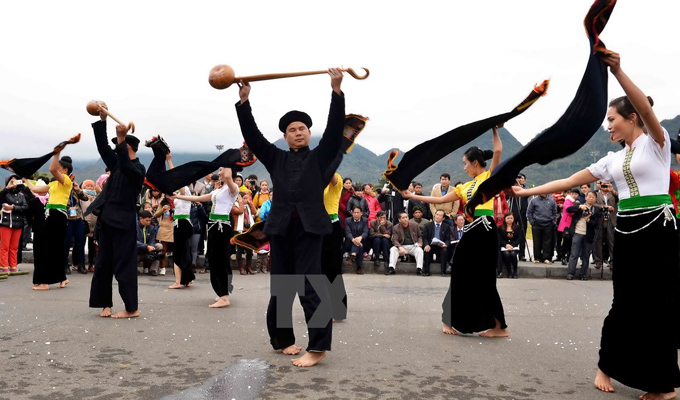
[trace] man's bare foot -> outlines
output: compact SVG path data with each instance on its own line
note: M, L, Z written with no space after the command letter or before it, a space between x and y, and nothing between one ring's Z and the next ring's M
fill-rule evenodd
M594 381L594 385L600 390L606 392L613 392L615 391L612 385L611 386L611 381L610 377L603 372L598 368L595 380Z
M100 314L100 317L111 317L112 313L112 311L110 307L105 307Z
M292 355L296 355L300 353L302 349L301 347L294 345L292 345L288 347L283 349L282 352L283 354Z
M67 278L65 281L61 282L58 286L58 288L64 288L69 282Z
M31 288L34 290L44 291L45 290L49 290L49 285L45 284L38 284L40 285L35 285Z
M174 283L174 284L167 287L170 289L180 289L184 287L182 285L178 283Z
M494 328L486 331L479 334L479 336L484 337L490 338L501 337L508 337L509 333L507 329L502 329L498 327Z
M231 304L230 303L228 296L223 296L225 297L218 297L215 302L215 303L208 306L211 308L220 308L227 307Z
M189 287L193 285L194 281L190 281L190 282L186 284L186 287Z
M310 367L315 365L319 362L326 357L327 353L326 351L322 352L306 352L302 357L295 359L291 360L293 364L299 367Z
M134 318L140 316L140 314L139 310L137 310L133 312L129 312L125 310L121 311L119 311L119 312L112 315L111 314L111 318L117 318L115 319L126 318Z
M456 335L458 334L456 330L449 326L445 324L443 324L443 333L451 335Z
M646 393L642 395L638 397L642 400L667 400L676 398L676 392L675 388L673 392L665 393Z

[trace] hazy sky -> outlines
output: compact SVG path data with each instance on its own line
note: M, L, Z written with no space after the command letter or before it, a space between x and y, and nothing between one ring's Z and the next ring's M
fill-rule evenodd
M142 140L161 133L174 151L215 151L214 144L237 147L242 141L234 109L239 94L236 86L220 91L208 86L208 72L217 64L230 64L239 75L316 70L332 66L369 67L372 76L361 82L345 76L346 111L371 117L358 142L379 154L395 146L405 150L460 125L510 110L546 77L551 79L549 94L506 126L523 144L558 119L573 98L588 57L588 43L582 22L592 0L392 1L210 1L188 2L158 1L26 1L4 2L0 12L0 116L0 158L36 156L79 131L84 134L81 143L66 149L76 160L97 158L90 122L96 121L84 109L90 99L106 100L112 113L124 121L134 121ZM658 118L671 118L680 113L678 24L679 0L620 1L601 37L610 49L621 52L623 69L655 101ZM306 110L314 119L313 134L323 133L331 92L328 76L322 75L253 83L251 101L259 127L272 142L282 136L277 128L279 116L292 109ZM609 98L623 94L617 82L611 76Z

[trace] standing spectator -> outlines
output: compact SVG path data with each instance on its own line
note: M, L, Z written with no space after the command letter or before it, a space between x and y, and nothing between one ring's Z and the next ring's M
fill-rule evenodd
M206 216L205 210L200 202L192 202L190 210L190 220L192 225L193 233L191 240L190 250L191 252L191 269L195 274L198 260L198 254L199 242L201 238L201 232L204 227Z
M430 222L431 221L423 217L423 211L419 206L415 206L414 209L413 213L414 217L409 221L416 223L419 227L422 236L422 233L426 224Z
M558 230L561 224L561 220L563 213L565 200L567 195L568 195L570 191L554 192L551 196L556 200L557 214L555 224L556 229L553 234L553 242L551 248L553 248L556 253L556 257L551 261L555 262L562 261L562 257L563 259L561 248L563 231Z
M433 260L433 256L436 255L438 261L441 265L441 275L444 277L449 258L449 246L451 239L451 226L444 222L444 210L436 210L433 221L425 224L423 231L424 259L424 267L422 271L422 276L430 276L430 265ZM421 275L420 269L417 275Z
M503 224L498 228L499 242L501 251L502 265L504 265L510 278L517 279L519 243L521 242L522 236L522 229L514 222L514 216L512 212L508 212L504 215ZM497 271L497 278L503 278L502 266Z
M591 250L599 220L601 216L600 211L594 206L596 201L597 195L595 191L590 191L586 196L586 204L575 203L566 210L574 214L570 228L572 235L572 245L568 268L567 280L571 280L575 277L576 271L576 265L580 257L582 264L579 276L581 280L587 280L589 261Z
M528 225L527 221L528 197L511 197L509 204L509 209L513 214L515 223L519 225L523 233L523 238L519 246L519 261L526 261L525 255L526 253L526 236ZM519 173L516 179L516 185L522 188L526 188L525 184L526 182L526 177L523 173Z
M434 215L437 209L442 209L445 213L445 218L447 221L451 221L458 211L460 203L457 199L456 201L438 204L430 204L429 206L431 214ZM440 176L440 185L433 188L431 192L431 196L436 197L442 197L446 195L450 189L450 174L446 173L442 173ZM414 187L415 190L415 184Z
M94 272L94 267L97 248L94 235L97 220L97 216L91 213L84 217L84 228L87 244L88 266L88 272ZM85 180L82 184L83 191L88 198L88 200L81 202L82 209L86 210L99 194L97 191L95 183L91 180ZM151 209L151 205L147 202L149 206L149 210ZM154 231L154 238L155 236L155 229Z
M85 261L84 257L85 235L84 227L83 212L81 201L89 201L88 196L84 193L76 182L73 182L73 187L70 194L67 205L67 220L65 241L64 264L66 269L70 269L68 257L71 243L73 243L72 262L73 267L81 274L86 274Z
M529 203L527 213L527 218L532 227L534 250L534 263L542 263L551 264L553 255L551 245L557 210L555 200L550 196L542 194L533 198Z
M254 223L254 217L256 210L254 204L252 203L251 196L249 191L242 191L232 207L232 216L234 231L234 235L242 233L248 230ZM256 274L252 267L253 250L234 244L237 264L241 275L252 274ZM244 268L242 257L245 252L246 263Z
M377 212L382 210L381 209L380 205L373 190L373 185L369 183L363 185L363 195L366 200L369 209L368 222L369 223L373 221L377 218Z
M369 234L372 241L373 249L373 256L374 266L378 268L380 254L382 253L385 270L387 266L389 258L389 250L391 246L391 238L393 225L387 218L385 211L379 211L377 214L377 219L370 224Z
M343 179L343 187L339 203L338 216L342 225L342 229L344 233L344 226L346 218L350 216L351 211L348 212L348 203L350 199L354 193L353 183L351 178L347 177Z
M393 247L391 247L389 265L385 275L392 275L396 274L396 265L400 255L404 256L408 254L414 256L416 260L418 275L422 275L423 260L424 254L422 247L423 244L421 230L415 222L409 221L407 212L402 212L399 216L399 223L393 227L392 240Z
M161 259L159 275L164 276L166 273L166 260L169 254L173 253L174 243L174 231L172 215L173 215L173 205L170 199L163 198L153 217L158 220L158 227L156 241L161 243L164 257Z
M363 187L360 185L355 185L354 192L350 198L347 204L347 210L349 210L351 215L352 211L355 207L359 207L362 211L362 215L368 220L369 214L370 212L367 200L363 195Z
M577 201L581 204L585 204L586 200L585 198L588 192L591 191L591 186L588 184L584 184L580 186L580 194L577 198Z
M418 207L424 212L422 217L428 219L428 220L432 218L432 213L430 210L430 205L422 201L420 201L412 198L408 200L407 210L409 218L413 218L413 208ZM417 182L413 184L414 192L417 195L422 195L422 184Z
M595 239L592 251L596 269L602 268L603 262L608 260L609 268L613 268L614 240L614 234L618 209L618 194L612 191L612 186L610 182L606 180L600 180L600 190L597 194L596 205L602 212L602 216L599 220L599 225L595 235ZM606 244L607 252L604 255L603 248Z
M269 199L263 203L262 207L260 209L258 214L260 219L262 222L266 221L269 215L271 208L271 207L273 200L273 189L269 189Z
M5 273L18 272L18 266L17 257L23 228L26 222L26 215L28 211L28 203L22 191L24 186L17 175L10 175L5 182L5 187L0 193L0 204L2 204L0 211L0 272Z
M363 275L363 250L367 241L369 232L367 219L363 215L363 213L360 207L354 207L352 210L352 217L347 218L345 222L345 238L348 245L350 255L347 260L347 264L350 266L356 261L356 274Z
M509 211L509 207L506 198L505 193L502 191L495 195L494 200L494 219L497 227L504 225L505 215Z
M270 245L268 244L258 251L256 258L256 270L263 273L270 271L271 264L270 249ZM265 222L269 215L271 209L271 205L273 200L273 188L269 190L269 199L264 202L258 213L259 218L261 222ZM340 233L342 239L342 229Z
M259 190L253 197L253 203L256 209L256 222L260 222L259 211L262 206L269 198L269 186L268 181L264 180L259 183Z
M558 257L561 259L562 265L567 265L571 253L572 235L570 228L572 220L573 214L566 210L574 204L575 204L580 193L578 188L572 188L565 197L562 214L558 228L559 236L557 237L561 237L560 249L558 251Z

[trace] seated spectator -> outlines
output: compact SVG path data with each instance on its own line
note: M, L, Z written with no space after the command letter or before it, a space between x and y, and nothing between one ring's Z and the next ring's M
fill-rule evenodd
M137 227L137 239L138 261L143 263L143 273L154 276L158 275L159 269L159 262L158 258L162 252L164 246L160 243L156 243L155 239L154 230L151 226L152 216L151 212L145 210L140 212Z
M346 209L350 211L350 215L355 207L359 207L362 211L362 215L368 220L369 216L369 208L368 203L366 199L363 195L363 187L360 185L356 185L354 188L354 193L350 197L347 204Z
M399 223L393 227L392 240L393 247L390 250L390 254L389 267L384 275L392 275L396 274L396 267L397 261L400 255L412 255L415 257L419 276L422 274L423 261L422 236L421 231L416 222L409 221L407 212L402 212L399 216Z
M499 227L498 232L501 255L502 263L497 270L497 278L503 278L502 265L506 267L509 278L517 279L519 245L523 234L521 227L515 223L513 212L506 212L504 219L504 223Z
M389 250L391 242L392 228L392 223L388 221L385 211L379 211L377 214L377 219L371 222L370 225L369 233L373 246L373 256L374 264L377 268L379 265L379 257L382 252L382 254L385 268L387 269L387 265L389 258Z
M445 219L447 222L453 220L454 216L458 213L460 202L461 201L457 200L453 202L444 203L440 204L429 204L431 214L433 215L437 209L443 209L445 212ZM431 196L438 197L442 197L446 195L452 188L450 185L450 174L446 173L442 173L440 176L440 184L433 187L431 192Z
M445 214L444 210L441 209L436 211L432 222L425 224L423 232L424 256L424 268L422 272L418 269L418 275L430 276L430 265L435 254L441 265L441 275L444 277L449 258L449 246L451 239L451 226L444 222Z
M352 217L348 217L345 222L345 237L346 241L349 245L349 251L350 255L347 260L347 264L351 266L356 261L356 273L360 275L363 274L363 249L367 240L369 231L367 219L363 215L361 208L357 206L352 209Z
M462 214L457 214L454 218L454 226L452 227L451 242L449 248L449 265L447 268L446 273L449 274L451 273L451 267L452 257L455 250L465 231L465 216Z
M576 273L576 265L580 257L582 261L582 264L579 276L581 280L588 280L589 260L593 243L601 214L601 210L594 206L597 198L596 192L590 190L586 196L586 203L582 204L577 201L567 209L567 212L573 213L572 222L570 228L572 239L571 253L568 266L567 280L573 280Z
M430 210L430 205L425 202L413 199L408 199L407 207L407 211L410 218L414 218L413 213L415 207L419 207L423 213L422 217L429 220L432 218L432 213ZM414 193L417 195L422 195L422 184L417 182L413 183Z
M423 217L423 213L424 214L423 210L418 206L416 206L413 210L413 218L409 221L416 223L419 227L422 235L423 230L425 225L431 221Z

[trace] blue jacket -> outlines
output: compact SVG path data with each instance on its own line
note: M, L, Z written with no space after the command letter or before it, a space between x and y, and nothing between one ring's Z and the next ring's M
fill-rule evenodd
M267 199L262 205L260 209L260 217L261 221L266 221L269 215L271 208L271 199Z
M156 230L150 225L144 230L140 222L138 220L137 225L137 248L138 254L142 254L147 252L147 246L154 246L155 242ZM144 237L146 234L146 244L144 241Z

